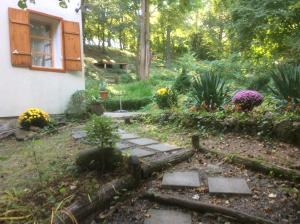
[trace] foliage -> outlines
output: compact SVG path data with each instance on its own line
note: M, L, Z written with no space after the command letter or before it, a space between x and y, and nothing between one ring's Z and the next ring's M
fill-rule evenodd
M177 104L177 97L176 93L169 88L161 88L156 92L154 97L155 101L159 107L159 108L163 109L167 108L171 108L173 106Z
M277 98L283 102L285 105L290 104L293 106L299 105L300 103L300 67L286 64L287 65L280 65L271 71L271 77L273 82L273 86L269 87L275 96Z
M117 133L117 127L114 126L112 119L104 116L99 116L93 115L89 120L86 125L87 135L87 140L91 143L98 146L98 147L102 149L107 148L112 148L118 140L119 137Z
M181 74L177 77L173 86L173 87L171 88L179 93L184 93L188 92L191 85L191 81L189 76L186 70L184 69L183 68Z
M148 97L143 97L145 98L127 99L122 99L122 108L123 110L134 111L139 110L152 102L152 99ZM109 111L115 111L120 110L120 99L109 99L103 102L106 110Z
M77 164L81 164L84 166L101 170L102 174L105 171L110 171L120 165L123 159L122 154L114 148L115 145L119 138L117 127L113 123L112 119L104 116L99 116L93 115L87 123L86 125L87 135L87 140L92 144L97 146L97 148L91 152L86 152L87 156L87 165L84 161L85 153L81 154L77 159ZM91 156L93 158L88 158ZM89 157L89 153L91 153Z
M222 106L225 102L228 90L225 86L225 83L219 75L212 72L208 72L203 74L198 74L198 75L194 77L194 80L192 84L192 96L195 100L197 105L202 107L208 111L213 111Z
M264 73L266 74L258 74L251 79L250 80L250 84L248 85L248 89L250 89L260 91L267 91L268 88L267 87L271 79L269 73Z
M250 90L243 90L236 92L232 99L232 102L236 105L237 109L245 112L252 111L254 107L261 105L263 101L263 95L256 91Z
M69 103L68 104L66 112L65 111L66 115L72 118L86 118L88 115L88 109L86 96L86 92L84 90L80 90L78 91L77 91L72 95Z
M50 121L50 119L49 114L40 109L36 108L31 108L22 113L18 119L19 122L22 127L27 129L31 127L29 126L34 126L42 128L48 125Z
M103 81L101 81L99 85L99 90L102 91L106 91L107 89L107 83Z

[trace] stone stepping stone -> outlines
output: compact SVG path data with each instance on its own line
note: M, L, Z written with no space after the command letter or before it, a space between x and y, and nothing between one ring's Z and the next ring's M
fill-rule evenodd
M126 155L135 156L139 157L140 158L155 155L153 154L157 154L155 152L151 152L143 149L137 148L132 148L134 149L123 150L122 153Z
M72 134L73 139L77 140L85 138L87 135L87 131L83 130L74 130L73 129Z
M118 142L116 145L116 149L118 150L122 150L130 148L132 146L130 144L121 142Z
M122 129L118 129L118 133L121 134L126 134L126 131Z
M127 141L129 142L137 145L142 146L150 145L158 143L159 142L152 139L144 138L136 138L138 139L134 139Z
M251 191L245 179L241 178L236 178L216 177L208 177L208 181L209 193L216 194L231 194L246 195L250 195Z
M165 173L163 177L162 183L162 187L176 188L185 187L193 188L195 187L199 187L202 185L201 184L198 171L181 171L183 172L179 172Z
M125 133L121 134L120 133L120 138L124 140L133 139L139 138L139 136L135 134Z
M192 219L191 214L182 212L181 211L171 210L155 209L151 209L147 212L150 216L150 217L145 219L144 224L192 224Z
M164 143L162 144L156 144L147 146L147 148L148 148L158 151L162 152L166 152L180 149L181 148L177 146Z

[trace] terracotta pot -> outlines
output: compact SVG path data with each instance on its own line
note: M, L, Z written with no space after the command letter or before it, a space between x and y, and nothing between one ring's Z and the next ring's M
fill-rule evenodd
M103 101L104 100L108 99L108 91L100 91L100 97Z

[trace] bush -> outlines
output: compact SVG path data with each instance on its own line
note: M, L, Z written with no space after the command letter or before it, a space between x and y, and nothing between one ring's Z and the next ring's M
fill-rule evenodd
M23 128L28 129L31 127L29 126L34 126L42 128L48 125L50 121L50 118L48 114L42 110L37 108L31 108L26 111L22 113L18 120L20 124Z
M284 104L288 105L289 104L293 107L294 107L300 104L300 67L298 66L289 65L285 64L287 65L282 65L278 66L274 69L271 72L271 77L273 82L273 86L271 87L270 88L273 93L277 99L281 100Z
M193 89L192 90L192 96L196 102L197 106L200 106L204 108L208 111L213 111L219 107L221 107L225 102L227 94L227 90L225 87L225 82L222 80L220 76L211 72L207 72L202 75L195 76L194 80L192 84Z
M117 127L114 126L113 123L112 119L107 117L101 116L93 115L87 123L86 125L87 135L87 140L91 143L98 146L100 148L114 147L115 144L119 137L117 133Z
M152 102L153 101L149 98L141 98L139 99L122 99L122 109L124 110L133 111L141 109L143 107L144 107ZM120 109L120 100L118 99L109 99L105 101L104 100L104 105L107 111L115 111Z
M110 171L116 168L122 164L123 160L122 154L114 148L116 142L118 141L119 137L116 126L114 126L112 119L107 117L93 115L86 125L87 135L87 139L89 143L97 147L94 149L83 151L78 155L76 160L76 164L82 168L87 169L95 169L101 171L102 173L105 171Z
M265 91L267 89L267 85L269 84L271 77L270 79L270 75L266 73L267 74L258 75L254 77L254 78L250 80L250 86L249 84L248 89L259 91Z
M232 99L232 101L236 106L237 109L245 112L250 111L252 111L254 107L261 105L263 101L263 95L256 91L250 90L242 90L237 92L236 92Z
M160 88L156 93L154 97L155 101L161 110L162 109L167 108L171 108L172 106L177 104L177 96L171 89L167 88Z
M182 73L177 77L172 89L173 89L179 93L186 93L189 89L191 85L190 77L189 77L186 69L182 69Z
M68 117L75 118L86 118L88 115L88 109L86 97L86 92L83 90L78 90L80 91L76 91L71 97L69 104L68 104L66 112L65 112Z

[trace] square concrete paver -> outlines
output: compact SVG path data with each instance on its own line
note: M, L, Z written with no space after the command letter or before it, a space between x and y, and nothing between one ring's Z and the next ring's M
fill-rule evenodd
M155 152L151 152L143 149L137 148L133 148L131 149L123 150L122 152L125 154L127 154L131 156L136 156L140 158L143 157L151 156L155 154Z
M121 134L120 133L120 138L124 140L133 139L139 138L139 136L135 134L125 133Z
M178 188L181 187L200 187L201 185L199 175L200 174L196 171L182 171L184 172L179 172L165 173L163 177L162 183L162 187Z
M234 194L247 195L251 194L251 190L249 188L247 183L245 179L241 178L235 178L215 177L209 177L208 180L209 193L218 194Z
M132 146L130 144L121 142L118 142L116 145L116 149L118 150L122 150L130 148Z
M180 149L180 147L173 145L162 143L164 144L156 144L147 146L147 148L148 148L162 152L166 152L175 150Z
M132 139L127 142L129 142L140 146L144 146L158 143L159 142L152 139L144 138L138 138L136 139Z
M86 137L87 135L87 131L83 130L73 130L72 133L72 137L76 140L82 139Z
M190 224L192 223L192 219L191 214L182 212L181 211L171 210L154 209L150 209L148 213L150 216L149 218L145 219L144 224Z

